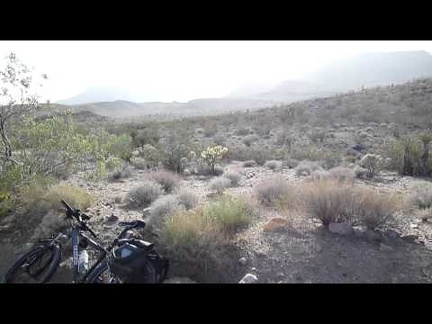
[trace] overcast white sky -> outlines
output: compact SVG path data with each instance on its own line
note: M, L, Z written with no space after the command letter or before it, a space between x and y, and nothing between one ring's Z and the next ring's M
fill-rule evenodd
M364 52L412 50L425 50L432 53L432 41L0 41L0 59L13 50L26 65L48 75L49 80L45 86L43 96L54 101L71 97L91 86L112 86L126 88L149 101L186 101L197 98L225 96L243 83L259 83L278 82L288 79L301 79L320 65L345 57Z

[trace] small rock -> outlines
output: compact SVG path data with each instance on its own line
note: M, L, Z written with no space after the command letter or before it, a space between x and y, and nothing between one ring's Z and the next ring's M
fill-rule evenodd
M412 229L417 228L418 228L418 224L413 224L415 223L411 224L410 223L410 228L414 228Z
M283 272L278 272L276 276L280 278L285 276Z
M144 208L143 211L143 217L146 217L151 215L151 207L146 207L148 208Z
M117 222L119 219L119 217L118 217L113 214L112 215L108 217L104 224L107 226L110 226Z
M242 284L249 283L256 283L258 280L257 276L256 276L252 274L249 273L245 275L245 276L238 282Z
M343 223L330 223L328 228L331 233L333 233L341 235L349 235L353 234L354 231L351 225L345 222L341 222Z
M246 265L247 261L248 260L244 257L243 257L239 259L239 263L242 265Z
M285 219L279 217L277 218L273 218L263 226L263 231L266 232L270 232L281 231L285 230L288 223Z
M251 270L252 271L256 272L255 271L257 270L256 267L252 267Z
M391 246L381 243L379 249L380 251L385 252L389 252L394 250Z

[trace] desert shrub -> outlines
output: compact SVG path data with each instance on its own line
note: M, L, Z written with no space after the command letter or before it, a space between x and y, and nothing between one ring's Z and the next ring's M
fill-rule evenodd
M137 160L141 159L145 160L145 167L140 167L136 167L140 169L151 168L156 167L159 163L161 159L161 154L158 149L153 146L149 144L145 144L144 146L136 148L132 153L133 159ZM141 162L141 165L143 165L143 162Z
M328 226L330 222L347 222L352 223L356 221L373 230L391 220L391 216L399 207L400 200L395 195L384 193L380 193L368 188L358 188L349 182L342 182L332 179L328 179L323 181L318 181L314 183L308 183L303 186L302 191L306 205L311 215L320 219L324 226Z
M235 172L231 172L233 171L229 172L225 172L223 176L231 181L231 187L237 187L241 178L241 175Z
M394 195L386 193L379 193L371 189L367 188L356 190L356 198L358 201L357 215L356 216L359 222L364 225L369 229L374 230L392 220L393 213L398 209L400 200Z
M313 171L310 175L308 180L313 181L319 181L329 179L331 176L330 172L320 168Z
M45 195L44 194L40 203L44 210L49 211L49 210L58 211L59 208L63 206L60 201L62 199L69 203L72 207L84 210L90 206L93 200L92 196L84 190L78 187L68 184L64 183L60 183L52 186ZM37 202L33 202L33 204L37 204Z
M28 239L35 239L43 236L51 235L56 226L64 225L64 214L60 213L59 209L63 207L61 203L62 198L73 207L84 210L90 206L93 200L92 196L82 189L65 183L55 184L48 184L41 180L37 180L25 187L21 188L19 195L20 199L19 204L19 213L17 219L19 224L18 235ZM23 219L25 216L25 222Z
M411 190L412 192L409 197L410 202L414 205L421 209L427 209L432 207L432 185L431 183L423 182L416 182L411 185Z
M186 188L182 188L177 191L176 195L180 202L186 209L187 210L194 208L198 203L199 202L199 198L197 194L191 189Z
M252 160L247 160L249 161L245 161L243 164L243 167L256 167L257 165L256 161Z
M118 136L113 136L111 140L107 149L107 151L113 155L122 159L123 160L130 162L130 160L132 156L132 149L133 151L132 142L132 137L126 134L123 134Z
M185 158L190 154L191 150L190 145L183 142L186 140L179 138L174 140L172 136L170 136L168 142L164 147L163 158L163 163L167 169L177 173L182 173L185 167Z
M324 141L326 137L326 131L318 129L313 129L309 135L309 136L312 142L316 143L320 143L324 142Z
M129 191L127 195L127 199L134 204L140 206L148 206L160 196L164 193L162 186L160 184L153 181L143 182L141 185L136 186Z
M359 163L360 166L368 170L366 174L367 178L371 179L376 175L379 170L382 161L382 157L378 155L372 154L365 154L361 159Z
M288 189L288 185L286 181L278 178L270 179L265 180L258 185L256 191L259 202L267 206L272 206L280 199L285 195Z
M223 174L224 174L224 168L220 166L215 166L214 169L213 173L215 174L213 175L220 176Z
M237 269L235 260L239 258L237 250L231 241L231 229L238 228L249 222L243 219L245 215L241 215L242 208L232 206L240 204L233 203L228 206L215 206L207 207L204 213L204 208L200 208L187 211L178 210L171 215L167 217L161 229L158 241L159 245L164 249L165 255L169 258L171 267L171 272L189 276L193 279L196 278L201 282L213 282L226 281L227 277L231 277L233 272ZM219 214L222 217L211 217L216 209L220 212L229 214ZM231 222L226 220L236 220Z
M300 176L303 175L311 175L313 171L314 171L320 168L319 163L317 162L305 161L301 161L295 168L296 175Z
M353 181L354 179L354 171L351 169L344 167L337 167L330 169L329 172L332 177L340 181Z
M193 169L193 171L195 174L202 175L212 175L212 169L207 164L203 163L197 163L197 165L195 169ZM215 167L215 173L219 171L216 171L217 167Z
M249 135L247 136L242 139L242 143L249 147L250 145L251 147L251 144L257 140L257 137L254 135Z
M180 208L180 202L177 196L171 194L164 196L160 197L151 204L150 208L151 211L150 218L147 222L148 229L153 232L158 232L160 229L166 216L171 214L176 210Z
M149 165L145 159L140 157L135 157L131 158L131 165L138 169L143 170L147 169L149 166Z
M108 176L108 180L111 181L116 181L121 179L130 177L132 173L131 166L127 164L123 164L120 168L115 168L115 170L109 173Z
M234 132L235 135L240 136L245 136L249 134L251 133L249 132L251 132L249 128L245 127L241 127L241 128L236 129Z
M276 152L276 149L267 147L263 146L265 147L254 147L251 151L251 159L256 161L258 165L264 165L264 164L267 160L271 160L277 157L275 156Z
M263 165L266 167L272 170L275 170L281 167L281 162L273 160L269 161L268 161Z
M360 179L365 179L367 178L368 170L364 168L357 166L355 166L354 171L353 169L355 178Z
M227 188L231 187L231 180L227 178L223 177L219 177L212 179L209 184L210 188L213 190L215 190L220 194Z
M274 204L279 211L283 214L287 216L302 210L303 206L303 199L299 190L297 186L291 185L287 185L287 187L277 200L276 200Z
M161 185L164 191L169 193L173 191L178 185L180 181L180 177L177 175L171 172L162 170L163 171L160 171L154 172L150 174L151 179L153 180Z
M289 158L287 158L283 161L282 166L285 166L289 168L290 169L297 167L297 166L299 163L299 161L288 157Z
M132 143L134 147L141 147L147 144L154 146L158 144L160 138L156 126L148 126L148 127L134 131L131 133Z
M249 147L234 145L229 147L229 150L226 156L226 160L230 161L235 160L240 161L255 160L259 165L263 165L267 160L272 160L277 158L277 154L278 150L276 148L258 145L252 145Z
M109 150L117 137L109 134L105 130L93 128L88 134L82 134L77 131L77 126L74 122L70 110L66 112L55 114L48 118L38 120L28 116L24 117L16 123L12 134L10 140L15 152L15 157L20 162L21 174L25 178L30 174L38 174L42 176L56 176L59 178L64 178L82 168L82 163L90 162L95 166L97 175L105 175L107 166L106 163L114 156Z
M215 237L217 237L217 226L216 226L203 217L202 209L196 209L198 210L182 211L177 211L166 220L164 225L161 230L160 237L160 243L174 248L179 254L183 253L190 257L190 252L199 254L201 245L206 245L204 241L209 241Z
M322 157L322 150L317 147L313 145L294 145L291 147L290 154L291 158L301 161L304 160L317 161L321 159Z
M216 135L215 137L214 135L213 141L216 145L225 146L226 146L226 140L225 136L221 135Z
M428 176L432 175L432 155L429 154L430 148L430 140L428 134L424 134L418 138L409 137L393 140L388 146L386 154L390 158L390 162L388 166L390 169L398 171L398 173L402 175L419 176Z
M342 163L343 159L343 155L339 153L330 151L323 151L320 159L322 167L325 169L330 169L338 166Z
M222 266L227 255L225 248L227 241L224 235L221 235L220 231L217 226L203 217L202 209L196 209L198 210L178 211L166 218L159 234L158 240L159 246L167 252L163 253L169 258L171 272L175 271L173 264L177 265L177 271L182 272L193 278L205 273L205 278L209 278L209 267L213 270L217 269Z
M234 197L225 195L214 201L212 201L205 205L203 211L203 216L211 221L216 223L223 231L231 232L248 225L252 222L254 215L245 202L241 197Z
M357 212L357 204L354 190L352 185L348 184L341 184L334 180L325 180L312 183L305 183L302 190L307 209L312 216L318 218L322 222L324 226L328 226L332 222L343 222L345 221L352 222Z
M6 191L0 190L0 218L1 218L6 215L7 215L7 213L11 211L13 207L13 201L10 194Z

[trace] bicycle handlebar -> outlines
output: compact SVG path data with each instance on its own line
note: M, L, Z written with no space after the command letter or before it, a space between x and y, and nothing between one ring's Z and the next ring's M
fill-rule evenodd
M79 209L75 209L62 199L61 202L66 208L66 216L71 218L75 218L83 229L89 232L93 237L98 238L96 234L88 227L84 221L88 220L91 218L89 216L84 213L82 213Z
M76 218L79 222L82 222L86 220L89 220L90 218L89 216L77 209L72 208L69 204L62 199L61 201L62 203L66 208L66 216L68 217L72 217Z
M75 218L79 223L82 228L90 233L93 237L98 238L96 234L88 227L84 221L90 219L90 217L82 212L78 209L73 208L66 202L62 198L61 202L66 208L66 216L71 218ZM118 225L124 227L124 228L115 240L114 240L109 249L116 245L119 240L125 237L126 234L129 230L134 229L144 228L146 224L144 221L139 220L135 220L130 222L125 222L123 221L118 223Z

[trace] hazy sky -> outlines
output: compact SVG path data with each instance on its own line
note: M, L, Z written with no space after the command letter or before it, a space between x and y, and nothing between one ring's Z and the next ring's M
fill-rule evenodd
M302 79L319 66L346 56L350 56L363 52L413 50L425 50L432 53L432 41L0 41L0 59L13 50L23 62L37 71L48 75L49 80L44 87L42 95L54 101L71 97L91 86L112 86L126 88L140 101L186 101L197 98L225 96L243 83L261 83L278 82L288 79Z

